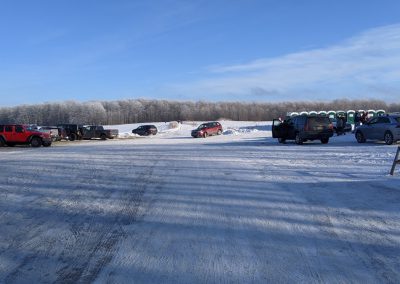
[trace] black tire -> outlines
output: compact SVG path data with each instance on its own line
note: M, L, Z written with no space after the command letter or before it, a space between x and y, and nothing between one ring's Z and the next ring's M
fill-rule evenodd
M355 135L355 137L358 143L365 143L366 141L365 137L364 136L361 131L357 131Z
M30 146L37 148L35 147L40 147L42 145L42 141L41 139L37 137L33 137L31 140L30 144L32 145Z
M282 138L278 138L278 142L282 144L286 142L286 139Z
M106 138L107 138L105 134L101 134L100 139L102 140L106 140Z
M299 145L302 145L303 144L303 140L300 135L300 133L296 133L295 139L295 143Z
M221 135L222 134L222 130L219 129L217 132L217 135Z
M70 142L71 141L75 141L77 137L78 136L74 133L71 133L69 137Z
M16 145L13 143L6 143L6 145L10 147L14 147Z
M208 133L206 131L205 133L204 131L203 138L207 138L208 137Z
M43 145L43 147L47 147L51 146L52 143L50 142L44 142Z
M325 138L321 138L321 143L323 144L327 144L329 141L329 137Z
M384 139L385 143L388 145L392 145L394 141L393 135L390 131L386 131L388 132L385 132Z
M0 147L1 147L5 146L5 142L3 138L1 136L0 139Z

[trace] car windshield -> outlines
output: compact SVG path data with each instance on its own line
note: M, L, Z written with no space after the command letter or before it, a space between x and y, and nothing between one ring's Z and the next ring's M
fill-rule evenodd
M198 126L198 129L203 129L207 127L207 125L205 124L200 124L202 125Z

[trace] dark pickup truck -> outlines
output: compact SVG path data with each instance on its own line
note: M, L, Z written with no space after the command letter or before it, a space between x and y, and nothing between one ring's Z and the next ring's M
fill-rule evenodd
M102 126L91 125L87 125L82 128L82 138L85 139L99 138L103 140L107 139L112 139L118 136L119 133L117 129L106 129Z

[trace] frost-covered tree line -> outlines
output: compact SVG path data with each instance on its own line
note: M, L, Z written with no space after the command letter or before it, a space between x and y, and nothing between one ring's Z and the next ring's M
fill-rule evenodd
M241 102L171 101L163 100L127 99L129 100L77 102L70 101L29 105L23 105L12 107L0 107L0 124L13 123L47 125L55 125L61 123L96 124L106 124L104 125L183 120L189 120L202 121L222 119L249 121L263 121L286 115L288 111L336 110L383 109L389 112L400 111L400 103L388 104L379 100L336 100L328 102L282 102L278 103L256 102L251 103Z

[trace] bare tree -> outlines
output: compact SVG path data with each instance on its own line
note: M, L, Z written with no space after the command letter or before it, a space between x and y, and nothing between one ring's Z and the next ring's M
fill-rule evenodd
M287 112L295 111L344 110L355 109L383 109L389 112L400 111L400 103L394 103L388 104L379 100L349 100L343 99L325 102L305 102L299 101L291 102L269 103L222 102L149 100L141 99L131 99L115 101L94 101L82 103L73 101L32 105L24 105L13 107L6 107L0 108L0 123L22 123L44 125L56 125L62 123L97 124L125 124L129 123L186 120L196 120L200 121L215 120L222 118L236 120L251 120L256 121L269 120L281 116L285 116Z

